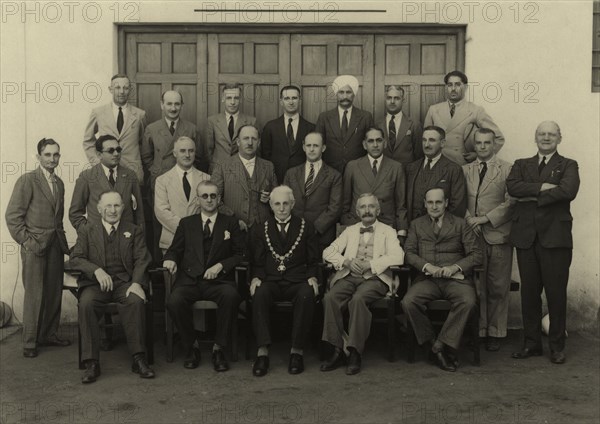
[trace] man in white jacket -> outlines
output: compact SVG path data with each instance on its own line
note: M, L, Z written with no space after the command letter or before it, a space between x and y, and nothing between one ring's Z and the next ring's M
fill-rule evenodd
M325 316L322 339L333 345L335 349L331 358L321 366L321 371L330 371L336 369L347 361L346 374L350 376L361 371L361 357L371 324L371 313L368 307L372 302L383 297L392 290L393 275L389 267L403 264L404 253L398 241L396 231L391 227L376 220L381 210L378 199L372 193L364 193L357 198L356 213L362 221L349 227L323 252L323 259L332 264L337 271L330 282L330 289L324 297ZM347 308L349 315L348 334L344 329L342 312ZM349 351L348 359L344 351Z

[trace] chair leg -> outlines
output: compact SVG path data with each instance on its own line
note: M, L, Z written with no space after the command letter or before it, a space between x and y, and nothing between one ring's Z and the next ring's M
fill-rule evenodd
M109 313L105 313L104 315L105 331L107 346L113 346L113 326L112 315Z
M230 344L231 354L231 359L233 362L237 362L239 358L238 355L238 317L236 311L236 316L232 323L231 330Z
M471 314L470 320L470 324L471 334L470 334L473 352L473 363L476 367L480 365L480 353L479 330L479 308L477 305L473 310Z
M388 361L391 362L395 362L395 307L394 302L396 301L392 298L388 300L387 318L388 322L388 341L387 339Z
M409 319L407 319L407 360L410 364L415 362L416 341L416 337L411 323Z
M78 321L77 325L78 333L78 366L80 370L86 369L84 363L83 365L82 356L81 334L79 323L80 322L79 315L79 303L78 306Z
M248 361L251 357L250 349L251 345L251 340L253 335L252 318L252 303L249 299L246 302L246 308L247 320L246 318L248 328L246 329L245 358Z
M174 331L173 327L173 323L168 311L165 311L166 338L166 361L170 363L173 362L173 335Z
M154 331L153 308L152 301L148 301L145 306L146 324L146 352L147 360L150 365L154 364Z

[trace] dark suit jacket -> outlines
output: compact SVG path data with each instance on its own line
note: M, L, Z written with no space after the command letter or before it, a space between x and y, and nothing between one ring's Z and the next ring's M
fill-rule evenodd
M206 270L218 263L222 264L223 268L217 280L231 283L235 281L235 267L244 259L245 238L240 229L237 218L217 213L213 228L211 247L206 264L204 261L203 229L201 214L195 214L181 219L172 243L164 256L164 260L172 260L178 264L178 270L176 284L189 285L194 285L202 278Z
M80 278L78 283L80 287L99 284L94 274L97 269L106 267L106 253L104 247L104 235L106 231L101 221L96 221L82 227L78 234L78 238L70 257L70 264L73 269L83 272L83 278ZM129 277L129 282L136 282L148 289L148 276L146 271L152 260L146 245L142 228L131 223L121 221L117 229L119 240L120 257Z
M93 167L82 171L76 181L69 213L69 219L74 228L79 231L81 226L89 221L100 221L101 217L97 208L99 198L101 193L108 190L120 192L123 202L123 210L121 220L139 225L144 226L144 216L141 190L135 174L131 169L119 165L116 169L116 181L114 189L111 186L100 163ZM135 198L137 209L133 209L132 194ZM87 218L83 215L87 213Z
M315 228L318 233L321 246L329 245L336 237L336 224L342 214L342 177L339 172L322 162L322 166L315 178L309 191L305 193L305 163L289 169L284 177L284 185L288 185L292 189L295 199L294 214L309 221Z
M278 181L283 181L286 171L292 167L296 166L306 161L306 156L302 148L304 139L306 135L314 130L314 124L306 120L301 116L299 117L298 128L293 149L290 151L289 144L287 138L287 124L284 114L276 119L269 121L265 126L261 138L261 157L272 162L275 168L275 173L277 177Z
M291 283L306 283L311 276L316 278L319 258L318 241L314 228L310 222L305 221L304 231L300 240L289 260L284 262L286 269L283 273L277 270L279 262L275 260L267 244L265 233L265 224L255 225L251 231L251 242L252 252L251 257L253 278L258 278L262 281L271 281L278 282L283 281ZM282 241L275 219L272 217L267 220L268 226L268 234L273 248L278 255L285 255L292 248L300 233L302 219L292 215L291 221L288 230L286 243Z
M63 225L64 205L64 185L62 180L57 177L58 196L58 204L52 193L49 185L40 167L35 170L27 173L18 178L7 207L5 216L8 229L14 240L25 248L31 250L42 257L47 249L51 244L57 238L64 254L68 254L68 246Z
M378 220L392 227L396 230L407 230L408 226L405 196L405 174L401 164L389 158L383 158L376 178L373 174L368 155L359 159L349 162L345 169L343 181L344 189L344 200L343 213L341 221L342 225L350 225L360 221L355 212L356 204L359 196L364 193L372 193L378 198L380 206L380 213Z
M432 186L438 185L447 187L447 193L449 193L449 202L447 211L459 217L464 217L466 210L466 192L464 175L461 167L449 159L442 155L431 171L436 175ZM422 169L425 162L425 157L409 164L406 168L407 194L407 198L408 222L414 219L413 212L414 202L423 202L423 199L413 199L415 181L418 174Z
M345 167L349 161L360 158L366 153L362 145L366 131L370 127L374 126L373 118L371 113L353 106L346 138L342 140L340 121L337 107L331 110L323 112L319 115L316 125L315 130L323 135L327 148L323 155L323 160L342 174Z
M443 218L439 236L435 236L431 219L428 215L421 216L411 222L404 248L405 252L405 262L415 268L418 273L415 282L429 278L421 271L427 263L437 266L459 265L465 276L470 275L473 268L482 264L482 253L473 231L468 229L465 220L446 212Z
M580 183L577 162L559 155L557 151L551 158L539 176L538 169L538 155L531 158L516 160L506 181L508 192L511 196L518 198L534 197L538 200L516 203L510 237L511 243L518 248L528 248L532 246L537 235L542 246L548 248L572 248L572 216L570 212L570 202L576 197ZM543 183L557 184L557 188L539 191Z
M422 138L423 128L420 122L402 112L402 118L400 126L396 131L397 135L393 149L389 140L389 128L386 124L386 115L378 122L376 126L384 131L386 140L388 140L387 146L384 150L384 155L393 159L406 165L424 156L422 145Z

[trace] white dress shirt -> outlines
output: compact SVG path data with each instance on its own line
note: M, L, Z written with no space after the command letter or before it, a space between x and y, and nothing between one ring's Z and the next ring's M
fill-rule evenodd
M308 179L308 178L310 171L310 165L313 164L314 172L313 183L316 178L321 168L323 163L321 159L317 160L319 161L313 162L306 161L305 166L305 184Z
M254 169L255 167L256 157L253 158L249 160L244 159L240 154L240 158L247 171L251 178L253 175Z

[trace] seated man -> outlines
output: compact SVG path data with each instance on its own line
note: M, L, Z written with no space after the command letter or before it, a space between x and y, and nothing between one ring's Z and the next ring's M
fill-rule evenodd
M356 205L356 214L362 221L349 227L323 252L323 259L332 264L337 271L331 280L330 287L324 298L325 318L322 338L334 346L335 350L331 358L321 366L321 371L332 371L345 362L346 357L342 349L349 351L349 359L345 374L352 375L361 371L361 355L370 330L371 318L369 306L372 302L385 296L392 288L393 278L389 266L402 264L404 254L397 238L396 231L391 227L378 221L380 206L377 197L371 193L364 193L358 197ZM345 333L342 312L346 308L349 313L348 333Z
M275 300L289 300L293 302L292 346L288 370L290 374L298 374L304 371L303 356L303 348L312 322L315 300L318 293L317 271L318 253L318 238L313 226L305 219L290 215L294 205L293 191L287 186L278 186L270 193L270 205L274 215L261 224L253 226L251 234L251 244L253 251L251 256L252 268L252 276L250 294L253 298L253 325L258 347L257 358L253 366L253 375L264 376L268 371L269 365L268 348L271 343L269 310Z
M416 268L419 272L402 301L403 309L409 317L419 344L431 343L431 352L440 368L446 371L456 371L457 363L449 358L445 348L458 349L463 332L470 313L476 304L476 295L473 284L469 277L471 270L482 263L482 254L473 232L463 219L446 212L448 201L443 188L435 187L425 192L425 207L428 214L412 220L405 245L406 263ZM426 303L439 299L446 299L452 303L452 308L436 340L432 325L426 314Z
M91 221L86 225L81 227L70 261L72 268L82 272L79 284L79 314L82 352L81 356L87 368L82 379L82 384L95 382L100 373L99 356L100 332L98 320L103 315L103 307L109 302L117 302L124 332L127 338L129 349L133 357L132 371L140 374L141 378L153 378L156 374L147 364L145 354L145 326L144 305L146 298L144 290L149 285L146 270L152 259L146 247L142 228L120 219L124 208L120 193L113 191L108 191L100 194L98 202L98 211L101 217L101 221Z
M215 341L212 356L213 367L217 372L227 371L229 367L222 350L228 342L232 324L237 317L238 306L241 300L235 284L235 267L243 260L245 236L243 236L236 218L219 213L217 209L220 202L220 197L217 186L209 181L202 181L197 186L197 194L201 213L188 216L180 220L172 243L165 255L163 265L173 275L179 267L173 290L166 306L179 330L184 348L187 353L183 367L190 369L198 367L200 360L200 351L194 346L196 339L193 323L193 303L199 300L209 300L218 303Z

